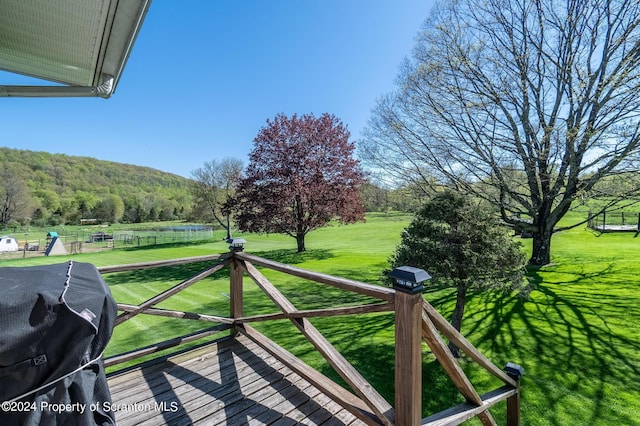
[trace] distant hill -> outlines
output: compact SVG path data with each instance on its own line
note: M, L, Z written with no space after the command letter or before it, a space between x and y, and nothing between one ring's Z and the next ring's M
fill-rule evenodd
M41 225L78 224L81 219L94 219L98 222L141 222L151 220L171 220L184 218L190 213L191 197L188 189L189 179L150 168L89 158L5 148L0 148L0 220L0 227L10 222L29 223Z

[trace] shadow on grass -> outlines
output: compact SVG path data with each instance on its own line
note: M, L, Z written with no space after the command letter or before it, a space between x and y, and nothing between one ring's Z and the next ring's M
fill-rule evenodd
M218 261L203 261L187 264L161 267L131 271L113 273L104 275L105 280L110 286L116 285L157 282L174 282L176 284L210 268L215 265ZM215 278L229 278L229 268L226 267L212 275Z
M116 249L127 252L145 251L159 249L167 249L176 248L191 247L195 245L203 244L212 243L218 242L220 240L205 239L200 240L182 241L167 243L162 243L146 245L132 245L120 243L120 245L116 244Z
M251 252L251 254L271 260L286 264L298 264L313 260L326 260L334 257L330 250L322 249L313 249L302 252L297 252L296 250L288 249L277 249L258 252Z
M611 265L597 272L575 272L564 274L553 271L545 278L539 269L531 269L529 273L537 287L528 300L501 293L485 293L473 295L473 320L466 319L468 327L463 326L463 332L477 342L481 342L480 349L502 358L502 366L509 360L525 366L526 375L523 381L523 411L525 423L536 424L540 419L527 418L527 382L531 388L530 399L545 407L545 420L554 425L566 424L568 418L581 419L580 424L639 424L636 418L638 407L624 407L622 402L627 398L635 401L640 395L640 386L637 379L640 375L640 335L627 320L640 318L640 301L637 296L639 290L637 284L613 280L615 269ZM608 288L606 282L615 283Z
M188 264L162 267L115 273L105 275L106 282L110 285L116 285L155 282L170 282L174 281L177 283L193 276L211 267L217 263L216 261L203 261ZM317 249L318 250L310 250L302 253L298 253L293 250L274 250L256 253L256 255L283 263L290 264L302 263L311 260L323 260L333 257L330 251ZM229 268L226 267L212 275L215 278L229 278ZM182 243L177 243L173 244L167 244L157 247L164 248L171 246L176 247L186 245ZM139 248L135 248L131 250L136 250Z

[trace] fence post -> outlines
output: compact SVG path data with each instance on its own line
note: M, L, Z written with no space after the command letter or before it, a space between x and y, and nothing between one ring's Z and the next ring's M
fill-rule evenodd
M396 291L395 302L395 406L396 420L395 424L401 426L415 426L421 424L422 412L422 363L421 340L421 326L422 296L421 292L409 293L402 291Z

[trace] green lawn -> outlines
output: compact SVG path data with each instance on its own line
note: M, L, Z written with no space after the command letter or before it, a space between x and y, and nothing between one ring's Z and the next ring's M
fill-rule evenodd
M640 425L640 281L640 264L637 260L639 239L633 233L597 235L581 227L555 235L552 244L552 264L529 272L536 286L528 301L511 295L495 293L474 294L469 298L462 332L500 367L509 361L521 364L527 371L523 379L522 416L525 425ZM308 235L307 253L295 254L295 240L285 236L245 235L246 251L305 268L373 283L377 282L388 258L410 218L405 215L368 215L368 223L324 228ZM312 321L387 399L393 401L393 314L373 314L335 319L318 319ZM127 303L137 303L193 274L207 265L198 264L155 270L112 274L105 277L117 300ZM101 265L127 263L166 258L193 256L226 251L225 242L208 242L197 245L176 245L140 250L116 250L103 253L2 262L3 266L65 261L68 257ZM117 328L106 355L160 340L165 336L203 327L196 322L138 317ZM224 315L228 313L228 273L223 271L163 303L164 307ZM263 271L299 308L354 303L358 298L272 271ZM425 349L423 368L425 416L462 401L429 351ZM259 329L321 371L339 380L323 360L288 322L280 321L262 325ZM245 278L246 313L275 312L273 304ZM480 392L497 387L499 383L462 357L461 363ZM452 310L454 299L451 291L427 292L424 297L447 316ZM504 424L505 406L500 404L491 410L500 424ZM526 251L531 240L523 240Z

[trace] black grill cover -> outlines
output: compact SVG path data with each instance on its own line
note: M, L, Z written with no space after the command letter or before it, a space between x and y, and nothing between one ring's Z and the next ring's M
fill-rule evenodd
M0 425L115 425L114 414L103 410L111 401L101 356L111 336L117 312L116 304L108 288L96 268L88 263L71 262L61 264L32 267L0 267L0 403Z

